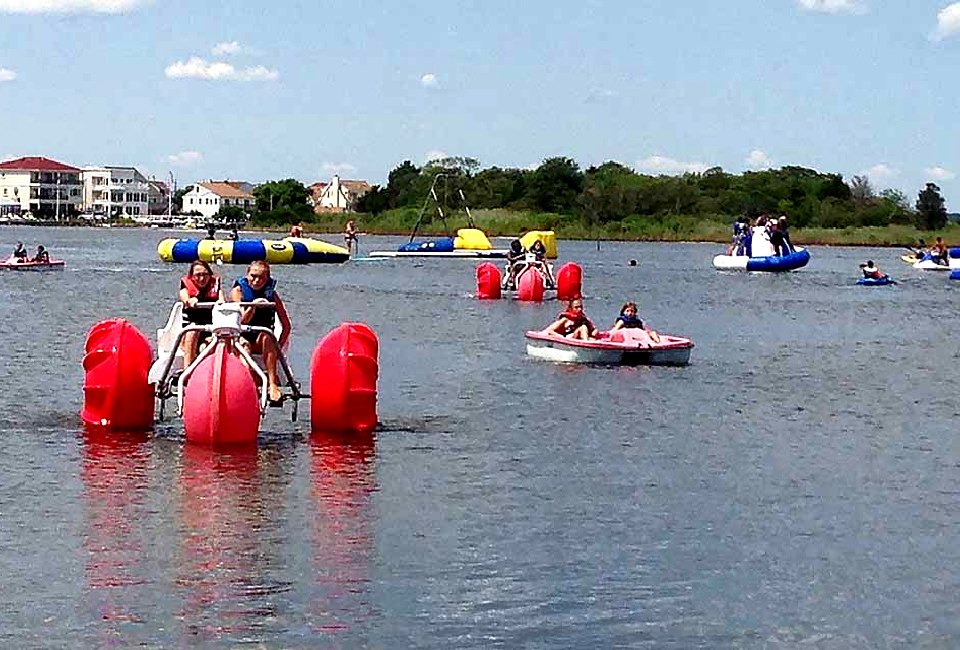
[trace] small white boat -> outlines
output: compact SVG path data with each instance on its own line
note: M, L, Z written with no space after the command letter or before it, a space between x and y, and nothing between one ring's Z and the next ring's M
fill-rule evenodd
M694 344L690 339L662 334L657 335L656 339L643 329L621 329L611 332L601 332L597 339L584 340L568 338L558 334L539 331L527 331L525 335L527 340L527 352L529 356L555 362L610 365L657 365L678 366L688 364Z

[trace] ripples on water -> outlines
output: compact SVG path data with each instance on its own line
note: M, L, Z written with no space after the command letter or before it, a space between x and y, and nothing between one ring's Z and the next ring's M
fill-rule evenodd
M258 450L221 454L185 445L176 422L143 436L86 434L79 427L82 345L88 327L102 318L124 316L151 337L168 312L182 268L155 261L156 231L4 228L10 244L39 238L69 265L58 274L4 274L0 417L6 448L0 464L0 560L5 578L2 638L16 646L433 647L952 647L958 644L958 488L960 453L956 443L958 353L949 324L958 289L943 275L919 274L896 261L897 251L815 248L809 268L780 276L716 273L709 265L717 246L635 244L561 243L562 258L584 264L588 314L607 325L626 299L639 299L642 315L661 331L691 336L697 344L688 368L584 368L553 365L526 358L521 331L548 323L559 306L473 301L473 262L425 260L274 269L294 320L293 368L305 383L312 343L342 320L365 321L381 339L380 432L361 441L309 435L309 428L271 411ZM855 288L856 263L869 255L902 281L897 287ZM393 247L399 239L368 238L365 249Z

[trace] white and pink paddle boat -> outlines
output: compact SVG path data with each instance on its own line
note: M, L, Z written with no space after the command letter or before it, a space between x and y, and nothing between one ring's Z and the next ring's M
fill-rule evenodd
M176 397L176 414L183 417L186 440L213 446L257 443L261 420L269 406L292 404L292 419L297 420L299 400L310 399L311 431L329 433L364 433L376 428L376 387L378 375L378 340L373 330L363 323L343 323L316 344L311 359L311 395L303 392L291 369L284 349L278 352L277 371L281 381L282 399L270 403L267 392L267 377L259 355L253 355L239 342L243 333L263 333L278 343L279 331L241 324L242 307L263 307L262 303L207 303L212 310L211 325L182 325L182 304L176 302L164 327L158 330L156 358L144 334L124 319L105 320L93 326L88 334L83 362L85 377L82 419L88 427L124 431L144 431L164 419L167 401ZM210 335L210 342L190 365L184 368L181 344L186 334L195 330Z
M541 302L545 299L554 297L560 300L568 300L582 294L582 268L573 262L564 264L557 273L555 282L552 268L548 262L537 260L535 255L527 253L524 260L517 263L519 267L513 275L507 267L503 275L497 266L489 262L479 265L476 271L477 287L477 299L500 299L504 293L512 293L518 300L530 302Z
M525 334L527 341L527 352L529 356L554 362L584 364L615 365L652 365L681 366L689 363L693 342L686 338L650 332L637 328L600 332L597 338L584 340L566 337L559 334L528 330Z
M64 260L51 259L44 261L37 261L27 258L20 258L13 256L9 256L6 260L0 261L0 269L24 271L33 271L62 270L65 266Z

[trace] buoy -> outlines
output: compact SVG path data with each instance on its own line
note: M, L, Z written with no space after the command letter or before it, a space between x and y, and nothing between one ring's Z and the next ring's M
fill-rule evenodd
M88 425L116 430L143 431L152 427L154 414L154 391L147 378L152 360L152 352L148 340L135 326L123 319L113 319L99 322L90 329L86 339L83 366L85 372L84 389L84 403L81 415L83 422Z
M189 377L184 392L183 415L186 439L191 442L212 446L256 443L261 417L258 389L249 370L236 354L231 352L226 342L217 340L215 350L200 363Z
M488 262L484 262L478 266L476 270L477 288L477 299L501 299L501 282L502 278L500 270L495 264Z
M376 411L379 343L375 332L368 326L362 323L343 323L326 335L316 346L311 358L311 430L319 432L338 432L371 431L377 426L377 415Z
M542 302L545 290L543 277L540 272L529 266L519 274L521 275L517 279L517 298L522 301L535 302Z
M577 298L582 297L582 269L578 264L570 262L563 265L559 270L557 274L557 300L571 300Z

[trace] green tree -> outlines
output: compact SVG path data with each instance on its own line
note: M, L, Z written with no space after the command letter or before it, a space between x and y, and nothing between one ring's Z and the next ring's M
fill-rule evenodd
M923 230L935 230L943 228L947 222L947 212L944 200L940 193L940 189L935 183L926 183L926 187L919 193L916 205L918 219L917 227Z
M553 157L545 160L534 172L528 186L526 198L533 207L544 212L567 213L572 211L584 186L584 176L576 162L569 158L563 157Z
M264 212L276 210L282 207L287 207L299 212L299 206L305 206L309 208L308 201L311 192L301 183L294 179L290 178L280 181L271 181L261 184L253 190L253 194L256 199L256 206L258 211Z

